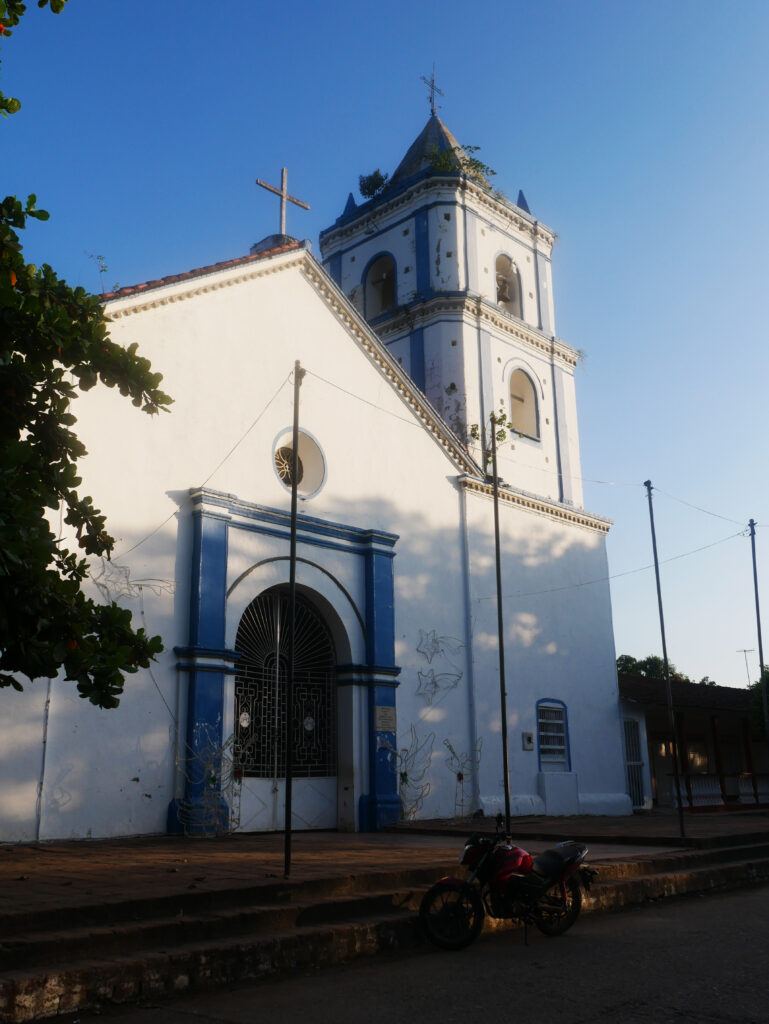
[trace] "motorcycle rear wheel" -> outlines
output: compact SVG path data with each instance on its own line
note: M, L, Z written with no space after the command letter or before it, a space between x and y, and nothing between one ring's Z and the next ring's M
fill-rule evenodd
M551 937L563 934L574 924L580 914L582 903L582 893L577 877L571 876L566 880L565 889L566 895L565 899L559 885L549 890L536 906L533 915L533 921L536 927L544 934Z
M476 939L482 929L484 914L483 904L477 891L471 885L458 885L452 886L438 882L423 897L420 907L420 918L428 938L440 948L456 950L466 947Z

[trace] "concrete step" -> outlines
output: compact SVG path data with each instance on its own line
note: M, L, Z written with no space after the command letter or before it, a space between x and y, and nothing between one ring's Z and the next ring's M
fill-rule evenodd
M17 919L12 933L5 930L6 914L1 920L0 1020L16 1023L113 1003L127 1002L265 977L305 966L318 967L388 950L408 948L421 941L417 912L422 892L443 873L457 874L457 864L431 867L271 885L238 890L180 893L156 900L85 908L64 922L54 914L54 923L41 924L46 915L27 915L27 928ZM599 864L599 879L584 903L585 912L615 910L677 895L769 882L769 843L697 851L679 851ZM509 923L486 920L488 928L510 927Z

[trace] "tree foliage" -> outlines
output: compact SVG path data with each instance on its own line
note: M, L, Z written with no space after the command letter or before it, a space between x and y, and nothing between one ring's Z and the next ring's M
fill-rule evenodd
M459 146L443 149L433 145L430 154L431 169L437 173L453 174L458 172L485 186L490 187L489 179L497 174L489 165L482 161L475 154L480 150L480 146Z
M648 678L665 679L664 659L656 655L650 655L642 659L637 659L629 655L620 655L616 661L618 675L633 674ZM678 671L675 665L669 660L668 664L671 681L693 683L693 679ZM704 685L717 685L706 675L699 682Z
M767 707L769 707L769 669L765 668L762 675L761 679L752 684L749 688L750 692L750 714L753 727L756 733L761 737L766 737L764 709L764 691L767 690Z
M389 180L389 173L382 173L378 167L372 174L359 176L359 190L362 197L366 199L372 199L378 197L384 190Z
M25 264L20 236L29 219L48 220L48 213L37 209L35 195L24 202L9 196L0 203L0 686L22 689L18 673L30 679L55 676L60 672L77 683L79 694L101 708L116 707L123 688L124 676L146 666L162 648L161 640L131 626L131 612L113 603L99 606L81 590L89 571L86 556L110 555L114 542L91 497L80 495L77 461L87 451L72 429L76 422L71 406L79 391L87 391L99 382L116 389L149 415L167 408L172 400L159 389L161 378L131 344L128 350L108 339L107 320L98 298L59 279L51 267ZM24 3L0 0L0 25L7 36L25 12ZM59 514L75 536L79 551L68 551L50 524ZM20 104L0 94L0 107L6 115L18 111ZM65 0L49 0L54 14L63 9Z

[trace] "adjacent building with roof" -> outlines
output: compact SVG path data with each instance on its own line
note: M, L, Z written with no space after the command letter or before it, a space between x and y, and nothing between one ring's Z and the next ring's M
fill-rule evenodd
M175 400L172 414L149 421L103 388L78 399L78 430L90 453L82 462L85 487L105 513L117 542L112 561L92 566L94 592L131 609L136 624L162 635L166 649L152 669L129 678L118 711L103 712L78 699L73 683L39 681L8 701L0 742L15 753L0 800L0 839L282 828L285 810L286 722L293 722L293 827L372 830L400 818L450 817L504 809L493 490L487 462L491 414L510 424L499 449L499 521L512 813L628 813L605 543L610 522L583 508L574 373L578 354L555 333L551 260L555 234L532 215L521 193L516 204L492 189L434 115L382 190L359 206L351 196L340 218L320 236L321 264L306 245L281 234L256 245L246 256L105 295L112 337L124 346L137 342ZM292 422L296 374L299 396L296 662L292 702L286 699Z
M673 743L675 739L682 806L688 809L710 809L740 805L748 807L769 803L769 762L765 740L761 734L752 693L746 689L671 680L673 728L671 728L665 680L635 675L619 675L619 684L627 767L628 792L636 810L677 805Z

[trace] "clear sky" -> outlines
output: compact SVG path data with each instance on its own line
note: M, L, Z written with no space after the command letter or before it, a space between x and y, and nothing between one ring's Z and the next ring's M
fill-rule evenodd
M279 184L281 166L289 167L289 191L311 205L311 212L289 208L288 233L312 240L340 214L361 173L393 170L430 115L421 77L435 67L442 118L463 145L480 145L480 157L498 172L494 183L514 199L522 187L533 214L558 232L554 276L557 335L586 355L577 372L585 506L615 520L608 544L617 652L641 657L661 650L654 577L652 561L645 479L653 481L669 655L682 672L741 687L747 682L743 649L757 648L749 539L737 535L755 518L761 598L769 624L769 491L766 450L769 131L769 4L762 0L654 0L635 3L529 0L473 6L457 0L389 4L171 0L140 6L125 0L72 0L58 17L30 2L28 15L2 48L3 91L22 99L22 111L0 125L0 154L5 193L34 193L53 218L27 232L26 257L95 292L144 281L245 254L253 242L277 230L277 201L255 185L256 176ZM758 676L757 650L748 654L751 679ZM108 270L100 277L96 255L102 255Z

